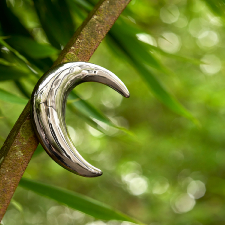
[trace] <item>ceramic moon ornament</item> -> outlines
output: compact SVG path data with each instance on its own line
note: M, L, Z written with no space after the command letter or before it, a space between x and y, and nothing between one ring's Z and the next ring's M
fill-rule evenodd
M78 152L72 142L66 128L65 119L65 110L67 97L71 90L81 83L88 82L96 82L104 84L112 88L125 97L129 97L129 93L123 82L113 73L97 65L84 62L74 62L58 65L46 73L38 82L33 91L31 101L31 111L32 119L35 130L40 142L48 154L60 165L70 171L79 175L87 177L93 177L100 176L102 172L87 162Z

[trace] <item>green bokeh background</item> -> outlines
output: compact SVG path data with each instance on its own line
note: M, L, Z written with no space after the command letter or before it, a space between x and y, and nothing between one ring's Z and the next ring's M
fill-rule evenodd
M67 107L66 122L70 135L77 149L86 160L103 171L103 176L92 179L77 176L60 167L40 147L30 162L24 177L61 187L80 193L105 203L147 224L154 225L179 225L224 224L225 196L225 126L225 92L224 61L225 57L223 40L225 35L224 28L225 20L222 0L211 1L189 0L132 0L110 33L97 49L90 61L106 68L116 74L125 84L130 92L130 99L125 99L113 90L100 84L92 83L83 84L76 88L78 95L112 121L115 126L126 128L125 132L98 120L94 119L94 126L87 114L83 114L75 107L74 111ZM6 6L1 8L8 15L12 13L15 26L9 25L8 29L4 28L4 17L1 21L0 35L6 37L5 41L29 61L38 75L28 70L24 63L5 47L1 44L1 66L6 63L15 69L14 74L22 70L25 75L18 77L9 77L7 70L0 69L0 89L24 98L30 94L40 74L48 69L56 58L60 48L62 48L92 8L92 2L84 0L69 0L65 1L69 7L71 18L58 8L51 9L60 12L57 20L52 24L52 14L44 7L47 1L57 6L57 1L8 0ZM128 222L108 221L101 221L22 188L18 187L3 220L4 225L36 224L61 225L83 224L92 225L128 225ZM13 125L26 104L18 104L3 100L0 95L0 145L2 145ZM161 95L156 93L148 80L148 74L140 72L140 67L146 68L150 75L154 76L164 89L180 103L192 116L182 116L181 110L176 111L170 103L162 100ZM19 42L18 35L32 39L45 46L44 50L37 56L38 49L23 40ZM45 14L46 20L53 26L54 32L42 25L40 13ZM116 36L121 28L126 35L112 41L112 35ZM142 58L144 53L153 57L153 61L143 62ZM54 33L52 41L45 32ZM17 25L18 20L26 30ZM61 30L61 26L65 28L67 34ZM24 42L28 50L24 50ZM49 53L46 45L50 47Z

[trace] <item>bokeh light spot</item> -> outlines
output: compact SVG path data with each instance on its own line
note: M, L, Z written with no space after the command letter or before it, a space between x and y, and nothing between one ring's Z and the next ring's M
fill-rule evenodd
M164 177L161 177L157 179L154 183L152 189L152 193L155 194L160 195L164 193L168 190L169 186L169 184L168 180Z
M219 40L217 33L214 31L206 30L208 31L204 31L199 34L198 38L198 42L197 42L200 47L212 47L218 44Z
M130 192L134 195L140 195L146 192L148 188L148 184L145 178L141 176L137 176L135 177L130 180L129 179L128 187Z
M180 41L179 37L174 33L170 32L166 32L162 34L162 38L161 36L158 40L159 47L166 52L171 53L175 53L179 51L180 49L181 44Z
M101 132L92 127L87 124L86 125L86 126L91 135L95 137L101 137L105 135Z
M83 141L83 137L85 136L78 134L80 133L76 131L73 127L69 126L67 126L67 128L69 135L71 138L73 142L76 146L80 145Z
M102 221L96 221L92 222L86 223L86 225L105 225L107 224Z
M178 20L180 13L178 7L175 5L169 5L162 7L160 10L160 17L163 22L169 24L176 22Z
M134 223L126 221L124 221L120 224L123 225L136 225Z
M140 34L136 34L136 35L138 39L139 40L150 45L157 46L157 42L156 41L151 35L144 33L138 33Z
M107 94L103 94L101 98L101 101L105 107L110 108L114 108L119 107L122 102L123 98L124 97L113 90L111 90L109 89Z
M206 191L206 189L205 185L202 181L196 180L198 181L194 181L190 182L190 183L187 188L187 193L193 198L198 199L204 196Z
M201 64L200 67L201 71L206 74L211 75L218 73L221 69L221 63L220 59L216 56L211 54L207 55L206 55L201 59L204 64Z
M124 163L120 166L119 171L121 171L122 180L125 180L126 175L134 173L132 174L140 174L142 173L142 169L140 165L141 164L136 163L138 162L133 161L129 161Z
M175 213L185 213L193 209L195 205L195 200L192 198L187 194L182 194L177 197L172 205L172 209L173 209Z

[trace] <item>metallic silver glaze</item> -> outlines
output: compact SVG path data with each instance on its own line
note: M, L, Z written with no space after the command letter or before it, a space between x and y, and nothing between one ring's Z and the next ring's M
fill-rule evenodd
M101 171L90 164L81 156L74 146L68 133L65 122L65 106L68 94L73 88L82 83L87 82L95 82L102 83L112 88L125 97L129 97L129 93L126 87L120 79L116 75L102 67L90 63L82 62L74 62L70 63L62 64L47 72L38 82L33 91L31 101L31 110L32 120L38 137L40 142L48 154L60 165L70 171L79 175L87 177L93 177L102 175Z

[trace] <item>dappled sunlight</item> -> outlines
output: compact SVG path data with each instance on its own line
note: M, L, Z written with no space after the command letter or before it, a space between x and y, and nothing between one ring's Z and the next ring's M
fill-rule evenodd
M123 127L128 129L129 127L129 123L127 119L123 117L119 116L115 117L109 117L109 118L115 125L119 127Z
M124 163L120 166L119 170L120 168L120 172L122 176L122 178L123 180L125 176L129 174L141 174L142 172L142 170L141 165L134 161L129 161Z
M212 47L218 44L219 42L219 38L216 32L215 31L207 30L205 31L201 31L199 34L198 38L198 42L197 42L199 46L204 48L205 47L211 48Z
M87 225L106 225L106 223L102 221L93 221L95 222L91 222L84 224Z
M131 194L136 195L140 195L144 193L148 190L148 183L146 178L137 174L133 173L129 174L127 174L127 175L123 177L123 181L127 184L127 187Z
M122 225L134 225L134 223L129 222L125 221L120 224Z
M180 13L178 7L175 5L167 5L163 7L160 10L160 17L163 22L169 24L171 24L177 21L179 17Z
M87 124L86 125L87 130L91 133L89 134L93 135L95 137L103 137L104 135L104 134L91 126Z
M175 213L185 213L192 210L194 207L196 203L194 199L187 194L182 194L180 195L173 200L172 199L171 206L172 208Z
M67 128L69 135L70 136L72 141L73 141L74 145L77 146L81 144L82 144L83 140L84 140L84 136L81 130L80 132L75 130L73 127L69 126L67 126Z
M154 39L151 35L144 33L138 33L140 34L136 34L136 35L138 39L139 40L150 45L156 46L157 48L157 43L155 39L155 37Z
M152 188L152 193L158 195L164 194L168 189L169 188L169 184L168 179L167 179L164 177L160 177L158 178L153 181Z
M104 106L108 108L114 108L119 107L122 102L123 98L124 97L115 92L110 90L107 95L106 93L105 95L103 94L101 98L101 101Z
M220 57L219 59L216 55L210 54L209 55L205 55L201 60L204 64L201 64L200 67L201 71L206 74L211 75L213 75L217 73L221 70L221 62Z
M179 36L174 33L170 32L164 32L158 40L159 47L166 52L171 53L175 53L179 51L181 46L181 42Z
M191 181L187 188L187 192L190 196L191 197L195 199L198 199L204 196L206 191L206 189L205 184L201 181L197 180L197 181L192 180L194 181Z

